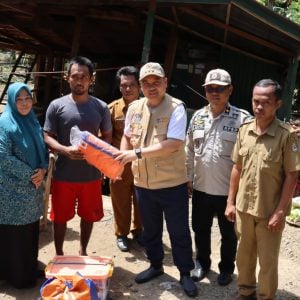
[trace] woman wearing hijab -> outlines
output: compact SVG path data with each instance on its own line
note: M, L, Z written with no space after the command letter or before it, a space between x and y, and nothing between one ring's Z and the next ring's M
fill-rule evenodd
M15 83L9 86L8 93L8 100L4 111L0 118L0 239L1 243L0 250L0 279L5 280L17 288L25 288L34 285L38 274L37 266L39 233L39 220L42 213L43 206L42 195L43 194L42 183L47 169L48 161L48 154L43 140L42 129L32 109L33 101L29 87L23 83Z

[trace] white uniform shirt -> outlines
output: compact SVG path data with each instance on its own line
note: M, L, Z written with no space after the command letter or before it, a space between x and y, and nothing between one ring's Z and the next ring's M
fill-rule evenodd
M188 133L186 143L186 160L187 172L189 180L193 182L193 189L213 195L228 195L230 176L233 163L231 159L231 154L237 135L240 126L245 120L250 118L251 116L248 112L228 104L224 112L214 119L211 114L209 105L195 112L189 124Z

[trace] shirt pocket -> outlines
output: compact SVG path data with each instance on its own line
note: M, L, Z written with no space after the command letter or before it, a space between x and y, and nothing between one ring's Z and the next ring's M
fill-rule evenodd
M155 144L163 141L167 139L167 122L166 124L162 123L163 124L155 125L153 132L153 143Z
M230 158L234 145L234 144L236 141L237 133L233 132L222 132L220 138L221 136L221 150L220 155L223 157Z
M239 155L243 157L247 156L249 152L248 148L244 147L241 147L239 150Z
M194 148L194 152L199 155L202 154L203 149L204 145L204 138L205 134L204 130L197 130L193 131L193 138Z
M130 139L130 143L134 148L142 146L141 145L142 129L140 128L133 128L131 134Z
M242 147L241 147L238 152L239 156L243 157L241 158L246 158L247 157L249 152L248 148Z
M274 152L271 150L267 151L264 151L262 154L261 170L264 172L273 174L279 171L281 167L281 162L282 160L280 151L274 151Z

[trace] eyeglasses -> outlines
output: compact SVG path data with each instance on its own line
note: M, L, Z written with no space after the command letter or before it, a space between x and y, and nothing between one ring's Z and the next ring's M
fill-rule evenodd
M221 86L215 87L215 88L210 86L206 86L205 89L207 93L220 93L224 92L227 88L229 86Z

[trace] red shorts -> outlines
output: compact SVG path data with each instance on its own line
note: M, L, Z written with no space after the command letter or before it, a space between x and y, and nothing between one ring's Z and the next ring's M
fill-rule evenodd
M50 215L50 219L58 223L64 223L73 218L75 214L75 210L77 206L77 214L84 220L88 222L93 222L101 220L103 216L103 209L101 185L101 180L94 181L82 183L67 182L52 180L51 189L51 201L52 205Z

